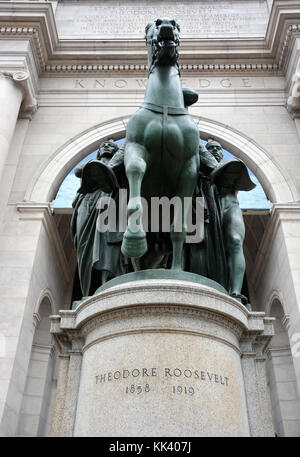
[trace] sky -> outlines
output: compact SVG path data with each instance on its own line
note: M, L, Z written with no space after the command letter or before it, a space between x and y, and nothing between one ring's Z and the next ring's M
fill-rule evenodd
M77 164L66 177L61 185L54 202L54 209L68 208L72 208L72 202L80 185L80 179L75 176L74 171L79 163L83 163L96 158L96 151L94 151ZM267 199L262 187L256 177L249 168L248 168L251 179L257 186L251 191L240 191L238 194L238 198L240 206L243 210L266 210L270 207ZM229 152L223 149L224 156L224 160L229 160L236 157ZM115 142L119 145L123 143L124 139L120 139ZM204 146L207 142L203 140Z

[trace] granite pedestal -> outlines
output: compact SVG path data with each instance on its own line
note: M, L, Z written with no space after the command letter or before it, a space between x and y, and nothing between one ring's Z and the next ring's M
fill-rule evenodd
M265 372L265 351L273 332L272 319L265 317L264 313L250 312L236 300L221 292L205 285L171 279L147 279L115 285L85 300L74 310L60 312L58 316L52 316L52 331L60 350L60 366L56 400L52 422L51 436L122 436L177 437L200 436L274 436Z

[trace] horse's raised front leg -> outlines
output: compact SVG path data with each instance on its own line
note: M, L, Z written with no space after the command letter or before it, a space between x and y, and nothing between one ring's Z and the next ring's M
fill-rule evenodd
M170 234L173 246L173 250L172 269L181 270L182 268L182 251L186 239L187 229L187 225L186 221L189 208L192 202L192 197L196 183L199 164L198 165L199 158L194 156L186 164L178 180L177 195L180 199L182 205L176 205L174 209L174 220L172 225Z
M141 186L147 165L146 159L148 154L144 146L133 142L126 142L124 158L125 169L129 184L129 200L127 208L127 228L123 238L121 249L122 253L132 258L138 258L144 255L147 251L147 247L146 234L143 229L142 220L142 216L143 212L141 196Z

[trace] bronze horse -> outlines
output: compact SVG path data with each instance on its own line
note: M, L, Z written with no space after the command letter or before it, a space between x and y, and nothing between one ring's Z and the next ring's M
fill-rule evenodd
M141 197L145 198L148 203L152 197L180 197L181 205L175 207L169 236L172 253L172 268L181 269L181 263L182 251L186 236L186 220L187 204L184 197L191 197L194 190L199 169L199 130L187 110L186 106L195 102L186 103L181 85L178 62L179 32L179 26L174 20L160 19L146 26L146 43L148 47L148 59L149 75L143 104L140 108L130 119L127 125L124 159L125 169L129 184L129 200L127 208L128 225L122 243L122 253L132 258L135 269L155 268L160 265L168 249L168 245L161 234L148 233L147 238L143 227L142 218L143 211ZM174 229L175 221L180 221L182 228L180 232ZM133 231L131 227L133 223L138 221L138 227ZM137 212L141 217L136 217Z

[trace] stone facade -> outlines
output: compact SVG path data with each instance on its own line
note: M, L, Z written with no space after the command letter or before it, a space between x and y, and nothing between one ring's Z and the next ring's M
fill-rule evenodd
M0 212L0 435L5 436L49 436L55 392L63 396L64 388L57 380L57 365L66 366L64 355L58 356L49 333L49 315L70 309L76 258L68 233L68 214L53 214L52 203L63 179L76 163L108 138L120 139L125 135L127 121L142 102L147 74L143 27L148 21L165 12L157 9L159 1L141 2L132 22L134 2L130 0L111 1L105 9L102 1L0 1L0 177L1 181ZM204 139L212 137L247 164L259 179L270 202L270 214L245 215L247 230L245 246L247 284L253 311L276 317L275 336L268 352L267 372L275 431L278 436L300 436L300 355L297 344L300 337L300 205L299 201L300 183L300 9L299 0L189 1L170 2L172 14L181 20L182 35L180 62L182 82L199 93L199 101L189 109ZM118 10L115 17L110 8Z

